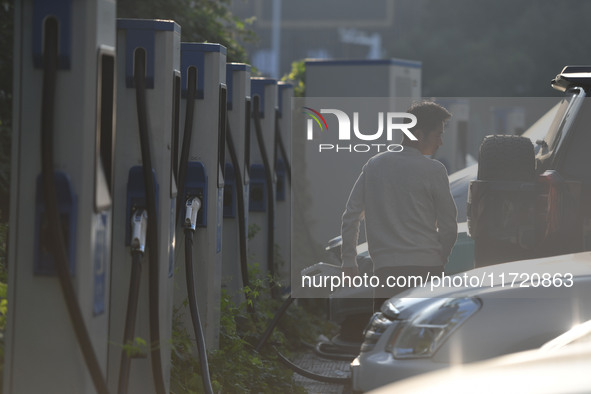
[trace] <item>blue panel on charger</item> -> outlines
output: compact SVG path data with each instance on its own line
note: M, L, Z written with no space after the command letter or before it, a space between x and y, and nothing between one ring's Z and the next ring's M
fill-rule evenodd
M223 212L223 218L236 218L236 178L233 165L227 162L225 166L224 187Z
M225 47L219 44L201 43L181 43L181 74L182 78L181 89L181 97L185 98L188 90L188 69L191 67L195 67L197 71L197 99L204 99L205 67L205 53L220 53L225 55L227 51Z
M70 273L73 277L75 274L75 256L77 213L77 198L72 189L69 177L64 173L60 171L56 171L54 175L55 179L58 207L65 239ZM51 276L56 274L54 263L54 259L48 243L51 241L47 232L49 229L45 214L45 206L43 196L42 176L37 177L36 188L35 245L34 274Z
M264 165L260 164L253 164L250 168L249 191L249 211L254 212L265 212L266 210L267 200L265 172Z
M185 196L183 196L183 201L186 201L190 198L195 197L199 197L201 201L201 208L199 211L197 218L197 227L207 227L207 212L208 200L207 196L208 186L208 178L206 174L206 170L204 164L200 162L190 162L188 163L185 187Z
M251 97L259 96L259 108L260 118L264 118L265 114L265 90L266 86L273 85L277 85L277 80L273 79L265 78L251 78Z
M146 88L150 89L154 89L155 47L155 33L158 31L173 31L180 34L180 26L173 21L163 20L129 19L117 19L117 30L126 30L126 44L125 63L126 87L131 88L135 87L134 78L134 61L135 51L139 48L143 48L146 52Z
M43 68L44 25L47 17L52 17L56 19L58 23L58 69L70 69L71 64L72 22L72 0L55 0L51 1L43 0L34 0L33 7L33 61L36 68Z
M285 201L286 187L285 189L286 174L286 170L284 162L281 158L278 158L276 165L276 174L277 178L276 189L276 201Z
M126 233L125 245L129 246L131 242L131 218L136 209L147 209L147 205L145 189L145 185L142 166L134 166L129 170L127 188L126 221L125 225ZM159 186L156 177L156 172L152 169L152 172L156 196L155 195L156 207L159 207ZM157 214L158 216L158 208L156 208ZM150 221L149 216L147 221Z

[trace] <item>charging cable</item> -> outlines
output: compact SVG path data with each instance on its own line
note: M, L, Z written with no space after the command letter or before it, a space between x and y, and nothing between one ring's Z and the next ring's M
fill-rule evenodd
M193 235L196 229L197 217L199 211L201 207L201 200L196 197L186 200L184 225L185 233L185 258L186 282L189 306L196 343L198 348L204 391L208 394L213 394L206 350L206 346L198 308L192 259L193 239Z
M145 251L148 222L148 216L147 211L138 209L134 213L131 219L132 232L131 247L132 264L125 325L123 342L124 346L129 346L133 345L137 312L139 300L139 291L140 287L142 262ZM131 359L130 350L125 348L122 349L118 387L118 394L126 394L128 389Z
M149 260L149 319L151 350L151 364L156 394L166 394L160 347L160 319L159 305L160 299L159 290L159 248L156 194L156 189L153 175L148 125L148 116L146 86L146 53L144 49L137 49L135 55L134 79L136 90L136 101L143 174L145 188L146 204L150 221L147 231L147 240L150 247Z
M278 149L283 159L286 170L287 179L291 187L291 166L285 145L283 139L279 120L280 118L279 111L277 111L275 126L275 134L276 150Z
M243 284L243 288L249 288L250 284L248 270L247 247L246 214L244 188L242 181L243 178L238 159L230 125L228 120L227 125L227 129L226 142L230 156L231 161L234 168L236 181L235 183L237 198L238 224L239 234L239 240L240 262L242 280ZM247 307L250 313L254 316L254 308L251 304L247 303Z
M264 139L260 117L260 98L258 95L253 98L253 107L255 131L259 149L265 171L265 181L267 185L267 242L267 269L272 278L275 279L274 248L274 219L275 213L274 208L273 179L272 168L265 147ZM271 292L274 298L276 298L275 287L271 287Z

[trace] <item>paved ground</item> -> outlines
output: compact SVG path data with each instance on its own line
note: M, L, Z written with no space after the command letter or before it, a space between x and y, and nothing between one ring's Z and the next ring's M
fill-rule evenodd
M292 361L300 367L314 373L334 377L346 377L350 375L349 368L350 361L331 360L317 356L312 350L295 357ZM320 394L347 393L351 393L350 386L336 384L332 384L320 382L306 378L294 373L294 380L306 388L308 393Z

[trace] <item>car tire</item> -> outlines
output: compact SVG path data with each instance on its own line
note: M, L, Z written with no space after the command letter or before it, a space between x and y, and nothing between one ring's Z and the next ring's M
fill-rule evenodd
M494 181L521 181L525 182L532 181L535 177L535 157L534 148L531 140L525 137L509 135L493 135L485 137L479 149L478 170L477 180Z

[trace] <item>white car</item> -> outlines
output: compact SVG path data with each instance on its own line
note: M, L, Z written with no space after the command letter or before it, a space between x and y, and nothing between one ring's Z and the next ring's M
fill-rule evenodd
M476 387L479 393L517 392L522 393L591 393L591 380L588 375L591 368L591 320L574 327L564 334L546 344L542 348L503 356L494 359L439 371L419 376L388 385L372 392L373 394L402 393L420 394L453 392L457 394L474 392Z
M547 341L568 330L573 324L591 319L591 253L585 252L552 257L514 262L476 269L448 277L451 286L418 287L404 292L384 303L381 311L373 316L364 333L365 338L360 354L351 364L353 390L368 391L393 382L423 373L539 347Z

